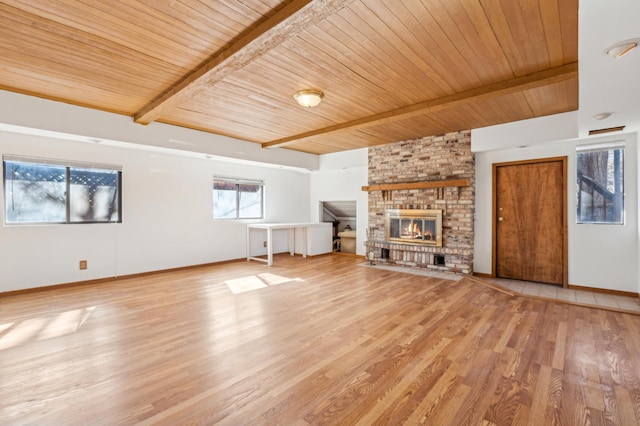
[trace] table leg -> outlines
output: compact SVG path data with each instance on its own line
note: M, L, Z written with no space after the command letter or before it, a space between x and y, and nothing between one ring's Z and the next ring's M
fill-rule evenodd
M295 228L288 228L288 247L290 255L293 256L295 255Z
M302 232L303 248L302 254L303 252L303 258L306 258L307 256L307 227L303 227L301 228Z
M251 228L247 227L246 232L246 245L247 261L249 261L251 256L250 251L250 234Z
M267 241L268 257L267 255L268 261L268 266L272 266L273 264L273 257L272 236L272 229L268 227L267 232Z

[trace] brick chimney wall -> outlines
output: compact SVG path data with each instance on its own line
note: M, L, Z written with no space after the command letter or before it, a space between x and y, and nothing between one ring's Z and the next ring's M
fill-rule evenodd
M473 262L475 183L474 157L470 145L470 130L434 136L371 147L368 152L368 185L446 180L451 179L469 179L471 187L448 187L440 189L394 190L385 194L381 191L370 191L368 195L369 225L368 246L372 248L378 261L408 266L471 274ZM443 241L442 247L437 247L389 242L385 242L385 213L386 209L442 209ZM384 249L388 251L389 259L380 259Z

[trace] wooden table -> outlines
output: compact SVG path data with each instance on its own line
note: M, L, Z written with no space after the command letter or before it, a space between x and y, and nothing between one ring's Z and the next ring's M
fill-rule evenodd
M295 255L295 230L298 229L302 230L302 255L305 259L307 256L307 228L310 226L318 225L318 223L261 223L257 224L247 224L247 261L252 260L266 262L269 266L273 266L273 238L273 229L288 229L288 248L291 256ZM265 229L267 232L267 259L251 256L250 247L251 239L250 237L252 229Z

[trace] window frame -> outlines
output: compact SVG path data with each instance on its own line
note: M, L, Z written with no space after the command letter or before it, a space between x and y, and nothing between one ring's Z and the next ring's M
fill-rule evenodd
M214 220L222 220L226 221L231 220L260 220L265 218L265 184L264 180L239 178L220 176L213 176L212 183L212 216ZM214 194L216 181L221 181L226 183L235 185L235 217L216 217L215 197ZM241 191L239 189L241 185L256 185L260 187L260 215L253 217L244 217L240 216L240 195Z
M575 210L576 218L576 224L581 225L625 225L626 217L626 210L625 205L626 199L625 184L626 162L625 158L626 154L626 145L624 141L612 141L610 142L600 143L576 146L575 169L575 183L576 187L575 196L576 206ZM613 221L601 220L589 220L581 219L580 210L581 212L581 194L582 190L579 169L579 161L578 157L582 154L595 153L607 151L615 151L620 150L620 190L620 218ZM613 193L614 198L617 193ZM586 177L592 179L589 175ZM614 168L613 174L616 173Z
M106 164L74 161L35 157L22 156L6 154L2 156L3 174L2 184L3 198L3 222L5 226L31 226L54 225L72 225L95 224L117 224L123 222L122 193L122 166ZM18 222L9 222L7 215L7 211L8 193L6 189L7 185L7 162L30 164L40 166L53 166L65 168L65 221L40 221ZM117 185L116 190L118 219L105 221L103 220L92 220L82 221L72 220L71 215L71 180L72 169L104 171L107 172L116 172L117 176Z

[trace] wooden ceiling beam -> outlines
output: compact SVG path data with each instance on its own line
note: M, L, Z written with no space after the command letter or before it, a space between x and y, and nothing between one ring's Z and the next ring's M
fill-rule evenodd
M523 91L537 88L576 78L578 77L578 63L574 62L527 75L473 89L436 99L426 101L343 123L268 142L262 144L262 148L274 148L293 144L297 141L315 136L350 130L356 130L367 127L389 123L395 121L472 103L473 102L483 101Z
M346 6L354 0L293 0L268 19L258 25L242 37L215 55L203 65L196 69L134 115L134 122L141 124L148 124L160 118L164 112L180 105L268 52L295 35L302 29L321 21Z

